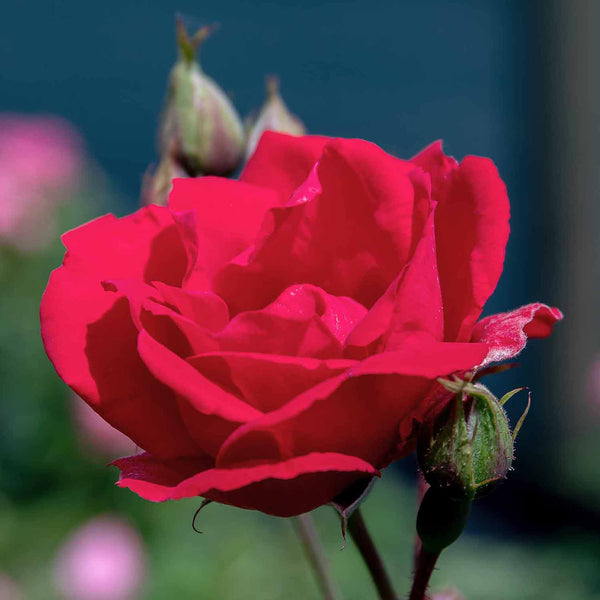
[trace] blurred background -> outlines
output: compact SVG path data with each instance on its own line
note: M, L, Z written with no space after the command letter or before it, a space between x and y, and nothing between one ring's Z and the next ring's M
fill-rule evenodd
M520 359L521 367L486 382L499 394L522 384L532 387L534 408L519 438L516 468L505 485L475 506L467 533L441 557L433 588L457 585L470 600L592 600L600 597L600 271L598 228L600 224L600 5L593 0L397 1L240 0L82 3L72 0L4 4L0 24L0 455L0 599L20 599L317 598L319 594L290 522L213 504L197 518L203 536L192 531L191 518L199 503L193 500L154 505L112 485L118 474L105 463L136 448L104 425L57 378L39 340L38 306L50 271L63 260L59 233L108 211L123 215L139 206L142 177L149 164L157 163L156 132L170 68L175 60L174 15L178 12L190 29L216 22L221 26L200 52L203 69L223 87L243 116L261 107L266 73L279 74L283 98L311 133L368 139L399 156L408 158L435 139L443 138L446 152L460 159L468 153L492 157L508 187L512 211L512 228L504 274L486 313L501 311L538 300L561 307L567 317L548 341L531 343ZM415 513L414 460L391 467L363 509L400 592L409 590ZM331 508L315 511L319 529L346 600L375 598L368 576L351 542L342 553L339 524ZM516 399L510 413L513 423L523 408Z

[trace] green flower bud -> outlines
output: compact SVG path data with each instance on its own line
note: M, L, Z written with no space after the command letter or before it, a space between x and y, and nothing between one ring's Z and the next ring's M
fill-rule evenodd
M204 26L191 39L182 24L178 22L178 42L180 53L179 59L171 70L166 103L159 138L161 155L172 155L191 176L202 175L227 175L232 173L240 164L244 147L244 133L241 121L232 103L216 82L205 74L196 59L197 48L209 35L210 29Z
M507 417L501 405L522 388L514 390L499 400L483 385L454 381L439 380L442 385L455 394L454 398L435 420L420 429L417 451L420 467L427 482L434 488L442 490L451 498L459 500L478 498L486 494L505 478L511 467L514 456L514 440L527 412L518 423L513 434L510 430Z
M282 98L279 91L279 79L275 76L269 76L266 80L266 100L256 118L250 120L248 130L248 139L246 149L246 160L250 157L255 150L261 136L266 131L274 131L298 136L306 134L305 126L299 118L291 113Z

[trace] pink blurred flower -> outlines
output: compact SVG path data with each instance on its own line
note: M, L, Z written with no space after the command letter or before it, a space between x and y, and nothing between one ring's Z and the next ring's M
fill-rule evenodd
M23 250L41 249L54 235L54 208L63 200L65 195L75 183L82 168L83 147L81 139L70 124L60 118L52 116L29 116L5 113L0 115L0 241Z
M133 441L110 425L103 419L77 395L73 393L70 400L73 419L81 445L87 450L100 458L113 460L124 455L128 455L135 451L136 447Z
M119 518L104 516L93 519L74 532L66 541L59 551L55 568L55 580L62 597L68 600L130 600L139 596L145 573L145 555L142 541L138 533Z
M20 600L22 597L17 586L15 582L5 574L0 572L0 600Z

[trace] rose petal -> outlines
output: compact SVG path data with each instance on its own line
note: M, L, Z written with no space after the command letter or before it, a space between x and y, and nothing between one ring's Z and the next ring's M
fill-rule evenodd
M287 289L273 302L262 310L243 312L234 317L223 331L213 336L223 351L252 352L331 358L340 357L346 337L356 324L362 319L366 312L365 308L350 298L333 296L314 286L308 285L296 285Z
M340 374L355 364L353 360L320 360L312 358L269 354L220 352L201 355L189 358L188 362L202 374L223 389L227 390L262 412L269 412L278 408L297 395L325 380Z
M103 281L104 290L117 292L128 299L132 320L138 330L146 329L154 338L180 356L185 357L200 353L218 349L218 345L211 337L211 332L224 327L228 320L226 304L217 296L209 292L189 292L156 281L151 285L132 279Z
M270 131L266 131L262 136L255 151L249 160L239 179L244 182L273 189L279 194L280 204L286 203L296 188L306 180L312 167L321 155L324 147L331 139L320 136L303 136L299 137Z
M262 413L208 380L189 364L169 349L158 342L147 331L143 330L138 335L138 347L139 355L153 375L174 393L185 425L190 434L204 452L210 455L216 455L221 445L230 433L240 425L261 415Z
M168 210L155 207L140 210L129 218L117 219L111 215L98 219L66 234L63 239L67 248L64 264L52 273L41 303L40 316L44 346L60 377L104 418L140 446L162 457L190 454L199 450L182 424L176 405L169 402L170 392L150 374L136 353L137 331L132 321L127 301L121 296L103 289L101 281L112 278L132 278L145 281L160 280L173 284L179 284L186 268L186 258Z
M427 147L410 160L412 163L424 169L431 176L432 196L436 201L443 195L452 174L458 165L455 159L444 154L442 146L442 141L438 140Z
M434 340L443 341L443 312L440 286L437 268L434 221L434 211L432 211L421 238L413 256L408 264L391 284L388 289L351 333L346 342L346 355L352 357L364 357L373 353L396 349L401 345L406 333L413 331L428 333Z
M225 302L218 296L210 292L187 290L167 285L161 282L153 282L154 287L160 292L163 299L169 304L176 308L181 315L194 321L198 326L209 329L211 331L218 331L224 328L227 324L229 320L228 308Z
M61 239L67 249L63 265L74 271L84 271L88 276L96 275L98 280L131 278L140 279L148 283L153 280L162 281L171 285L180 285L187 266L187 260L178 230L168 210L163 207L152 206L141 209L129 216L118 218L110 214L96 219L64 234Z
M241 457L250 455L247 444L252 447L253 456L261 459L256 433L265 432L276 439L276 445L291 456L298 456L312 451L327 452L335 451L361 458L379 467L399 443L398 432L401 421L412 418L414 408L427 394L434 378L474 367L485 357L487 349L484 344L444 344L416 336L407 340L402 350L379 354L353 367L343 374L328 380L304 392L277 410L254 420L241 427L227 439L217 458L217 466L223 467L239 461ZM265 458L271 458L272 443Z
M129 303L132 320L138 330L142 328L140 320L140 312L145 301L149 299L158 302L163 301L162 295L155 287L142 281L135 279L111 279L102 281L103 288L107 291L115 292L127 299Z
M318 176L322 190L319 194L311 176L306 181L307 190L298 189L296 194L305 200L271 210L261 232L260 241L253 252L227 266L215 279L215 290L225 299L234 312L258 308L273 300L280 290L298 282L314 284L337 296L348 296L369 307L381 296L412 254L431 208L427 177L410 163L392 157L376 146L361 140L334 140L326 146L319 161Z
M378 475L378 471L367 463L357 458L337 453L312 453L278 462L226 469L209 468L194 475L188 475L194 467L193 461L176 464L153 460L149 455L135 456L113 462L122 472L118 486L128 488L148 500L159 501L201 496L222 503L242 508L259 510L275 516L288 517L310 511L330 501L355 480L368 476ZM198 462L199 467L205 466Z
M140 321L142 328L161 344L184 359L195 354L217 350L219 346L213 339L210 330L200 326L194 321L179 314L169 307L151 300L146 300L143 304L140 314Z
M350 371L352 376L375 374L393 374L412 375L433 380L439 377L471 368L477 365L487 352L487 346L483 343L465 343L437 342L433 340L426 334L415 333L406 336L404 341L397 350L374 355L361 362Z
M188 274L187 287L198 290L202 281L207 285L215 271L238 254L253 242L267 210L278 204L278 196L270 189L222 178L208 176L197 178L175 179L169 199L169 207L178 223L186 233L185 238L189 254L197 256L193 274ZM188 234L193 225L196 230L195 239ZM195 220L189 216L190 211L195 211Z
M467 341L486 301L495 289L502 270L509 231L509 204L505 186L498 174L496 166L488 159L468 155L457 167L454 160L443 155L440 143L435 143L411 161L429 171L432 177L433 197L438 203L436 214L436 235L439 276L441 284L445 323L445 340L450 341Z
M150 482L155 485L167 488L177 486L180 482L206 470L211 469L214 465L214 460L211 456L183 457L168 459L160 459L149 453L145 452L136 455L120 458L110 464L116 466L121 470L121 479L126 478L136 480Z
M482 367L493 362L498 362L512 358L521 352L526 345L528 337L537 338L543 338L549 336L555 323L563 319L563 314L559 309L550 307L541 303L533 303L509 312L492 315L483 319L476 324L473 330L473 341L487 344L489 351L480 366Z

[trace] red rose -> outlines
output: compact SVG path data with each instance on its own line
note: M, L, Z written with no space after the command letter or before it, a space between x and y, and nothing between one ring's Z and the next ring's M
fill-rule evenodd
M119 484L152 501L197 496L286 517L325 504L356 479L373 476L406 449L414 419L420 419L439 395L435 378L515 356L530 337L546 337L562 314L538 303L476 323L501 274L508 232L509 208L505 187L489 159L468 156L461 164L444 155L438 142L409 161L399 160L366 141L266 134L239 181L210 177L176 180L168 208L150 206L120 220L108 214L64 235L65 263L52 274L40 307L44 345L60 376L112 425L134 440L146 453L116 461L122 472Z

